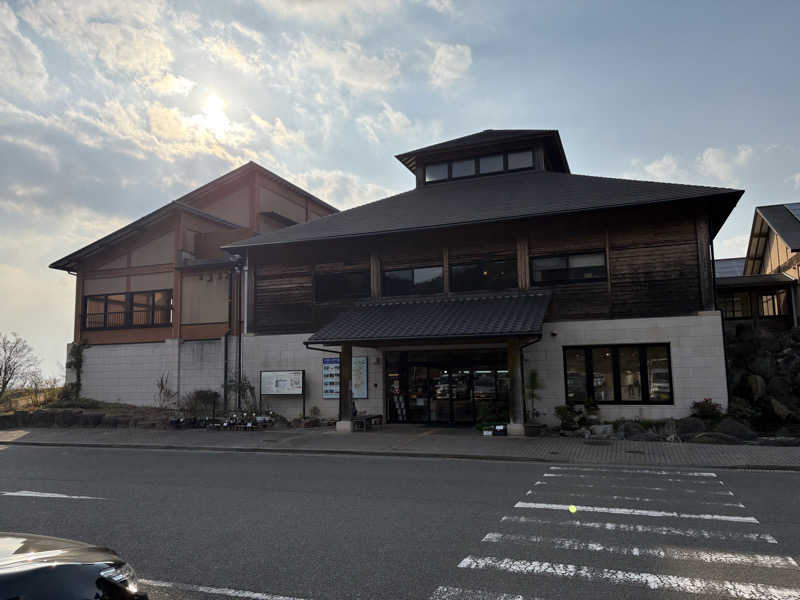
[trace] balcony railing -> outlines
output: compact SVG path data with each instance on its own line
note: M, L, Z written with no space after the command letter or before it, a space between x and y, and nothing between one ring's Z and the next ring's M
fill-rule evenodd
M88 313L82 316L82 321L85 329L120 329L154 327L167 327L172 325L172 308L163 308L165 309L137 310L122 312L108 312Z

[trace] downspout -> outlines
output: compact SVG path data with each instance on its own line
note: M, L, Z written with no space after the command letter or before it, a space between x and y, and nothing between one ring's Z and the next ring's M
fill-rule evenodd
M729 407L732 394L730 380L728 376L728 361L727 342L725 332L725 316L719 307L716 283L716 272L714 244L712 239L710 244L711 252L711 265L712 271L713 293L714 309L720 312L720 322L723 345L723 356L727 398ZM711 230L710 216L709 218L709 233ZM752 311L752 302L751 309Z
M242 312L242 295L241 274L241 270L239 266L234 268L239 275L237 285L239 296L239 305L237 311L237 319L238 323L237 332L237 347L237 363L237 408L241 410L241 397L242 375L242 326L241 322Z

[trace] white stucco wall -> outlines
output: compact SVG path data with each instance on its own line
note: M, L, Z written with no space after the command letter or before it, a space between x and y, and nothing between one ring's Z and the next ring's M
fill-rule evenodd
M614 344L670 343L674 401L673 405L638 405L600 406L600 417L604 420L614 420L618 418L640 418L645 419L680 418L690 415L690 405L709 397L726 411L728 403L723 339L720 314L715 310L692 316L658 318L573 321L545 323L541 341L525 349L525 372L536 368L540 385L534 406L542 414L541 421L551 424L559 422L553 411L556 406L565 404L566 397L563 360L563 347L568 346Z

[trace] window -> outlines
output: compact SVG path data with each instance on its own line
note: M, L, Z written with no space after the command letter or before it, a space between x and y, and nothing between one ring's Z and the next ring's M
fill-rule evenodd
M512 258L507 259L487 260L477 262L461 264L455 264L450 267L450 287L452 291L457 292L484 290L502 290L517 287L517 275L516 260Z
M574 282L588 280L606 279L606 269L605 254L602 252L544 257L534 257L530 260L534 283Z
M354 271L341 273L315 274L315 301L320 302L326 302L370 297L370 271Z
M160 290L160 291L125 293L90 296L85 297L84 318L84 329L103 329L159 326L170 325L172 321L172 290Z
M604 404L616 403L623 404L650 403L669 404L673 402L670 350L668 344L640 344L636 345L616 345L564 348L565 386L568 404L584 403L588 401Z
M439 266L389 270L383 272L383 295L386 296L435 294L443 292L443 268Z
M750 292L735 292L729 293L719 294L718 299L719 306L723 313L724 317L729 319L734 318L749 318L752 316L750 299Z
M528 168L533 168L533 153L530 149L526 151L509 153L507 158L508 164L508 170L512 170Z
M470 176L475 175L475 160L473 159L454 161L451 166L452 176L454 178Z
M439 164L429 165L425 167L425 181L430 182L444 180L448 178L448 163L441 163Z
M504 157L501 153L497 155L492 155L479 158L479 165L480 173L483 174L498 172L503 170Z
M760 295L758 303L759 311L759 316L766 317L781 316L790 315L789 298L786 290L781 290L774 293Z

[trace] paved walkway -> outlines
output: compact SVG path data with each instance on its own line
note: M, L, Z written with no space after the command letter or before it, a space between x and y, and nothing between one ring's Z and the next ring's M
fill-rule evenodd
M157 448L251 452L316 453L446 457L470 459L540 461L564 463L752 468L782 468L800 470L800 447L779 447L652 442L614 441L602 442L577 438L528 438L484 437L473 429L448 429L398 425L364 433L338 434L331 429L283 430L256 432L226 432L199 430L40 428L0 431L0 444Z

